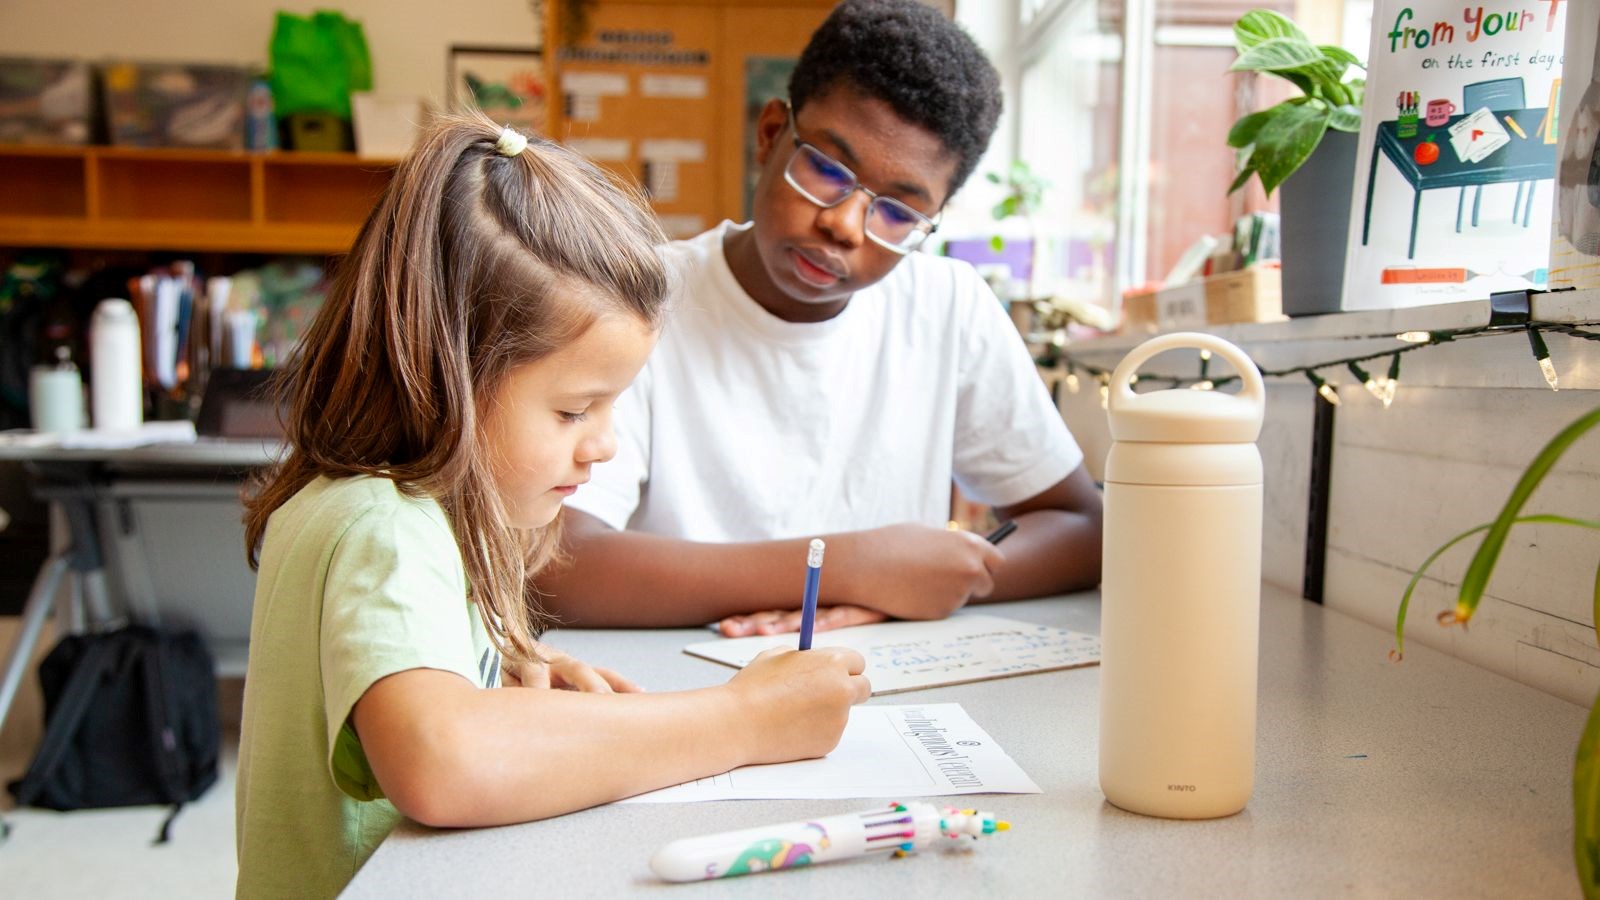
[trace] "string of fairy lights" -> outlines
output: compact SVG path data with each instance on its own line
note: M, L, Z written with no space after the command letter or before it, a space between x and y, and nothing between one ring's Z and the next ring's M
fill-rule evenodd
M1407 331L1392 335L1405 346L1279 369L1257 368L1263 378L1281 378L1304 374L1323 400L1337 407L1340 403L1337 376L1323 372L1346 372L1386 408L1392 405L1398 390L1403 355L1454 341L1525 334L1533 357L1546 383L1553 391L1559 388L1559 376L1543 333L1556 333L1591 341L1600 341L1600 332L1590 331L1565 323L1532 321L1513 325L1492 325L1450 330ZM1112 369L1088 363L1070 353L1070 345L1048 343L1046 352L1035 360L1042 367L1059 371L1063 364L1066 372L1060 379L1070 393L1080 393L1086 377L1097 382L1101 407L1108 407ZM1130 376L1130 386L1141 384L1214 391L1240 379L1237 374L1214 378L1210 373L1211 354L1209 350L1200 350L1198 371L1192 375L1156 374L1146 373ZM1386 369L1379 365L1363 366L1387 359Z

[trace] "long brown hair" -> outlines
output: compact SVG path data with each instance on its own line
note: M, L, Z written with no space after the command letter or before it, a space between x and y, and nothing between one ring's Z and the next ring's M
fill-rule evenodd
M512 660L533 658L533 642L548 624L530 579L559 554L559 521L532 531L506 525L479 428L483 406L513 367L541 358L580 336L600 315L625 311L658 328L669 283L655 250L663 235L634 192L615 183L590 163L555 144L536 140L513 157L496 150L501 128L476 113L439 118L421 137L413 153L400 166L336 273L326 300L276 384L284 407L288 455L253 484L245 499L246 549L254 568L271 514L316 477L364 475L391 479L405 494L435 498L450 519L473 599L495 645Z

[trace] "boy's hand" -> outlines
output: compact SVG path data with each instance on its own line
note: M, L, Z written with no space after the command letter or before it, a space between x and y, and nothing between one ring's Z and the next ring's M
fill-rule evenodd
M879 611L897 619L942 619L974 598L987 597L994 589L993 574L1006 558L1001 550L976 533L905 523L864 531L847 533L830 538L828 562L840 561L832 572L824 567L821 591L831 598L842 597L849 603ZM830 590L829 575L837 579Z
M719 622L719 632L726 637L736 637L788 633L800 630L801 610L771 610L728 617ZM884 613L857 605L818 606L813 630L824 631L851 626L877 623L888 619Z
M502 668L502 686L572 690L595 693L626 692L641 692L639 687L613 670L600 667L592 667L556 649L542 643L535 646L545 662L535 660L518 663L506 663Z
M759 654L724 686L734 695L735 716L749 744L745 752L747 764L763 764L824 756L836 746L848 719L850 706L868 699L872 687L863 673L866 662L858 652L842 648L816 648L806 651L772 648Z

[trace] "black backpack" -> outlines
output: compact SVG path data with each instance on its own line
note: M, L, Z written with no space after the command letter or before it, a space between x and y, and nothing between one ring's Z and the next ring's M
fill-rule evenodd
M173 819L185 803L201 796L217 779L221 735L213 661L199 636L192 632L172 632L143 625L130 625L105 633L66 636L43 659L38 672L46 705L44 736L24 777L7 785L19 805L63 810L154 804L173 804L155 843L165 843Z

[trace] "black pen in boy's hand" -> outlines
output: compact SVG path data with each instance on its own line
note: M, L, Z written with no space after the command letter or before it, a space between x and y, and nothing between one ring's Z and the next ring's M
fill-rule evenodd
M1015 520L1007 520L997 528L986 536L986 540L993 545L997 545L1018 528Z

